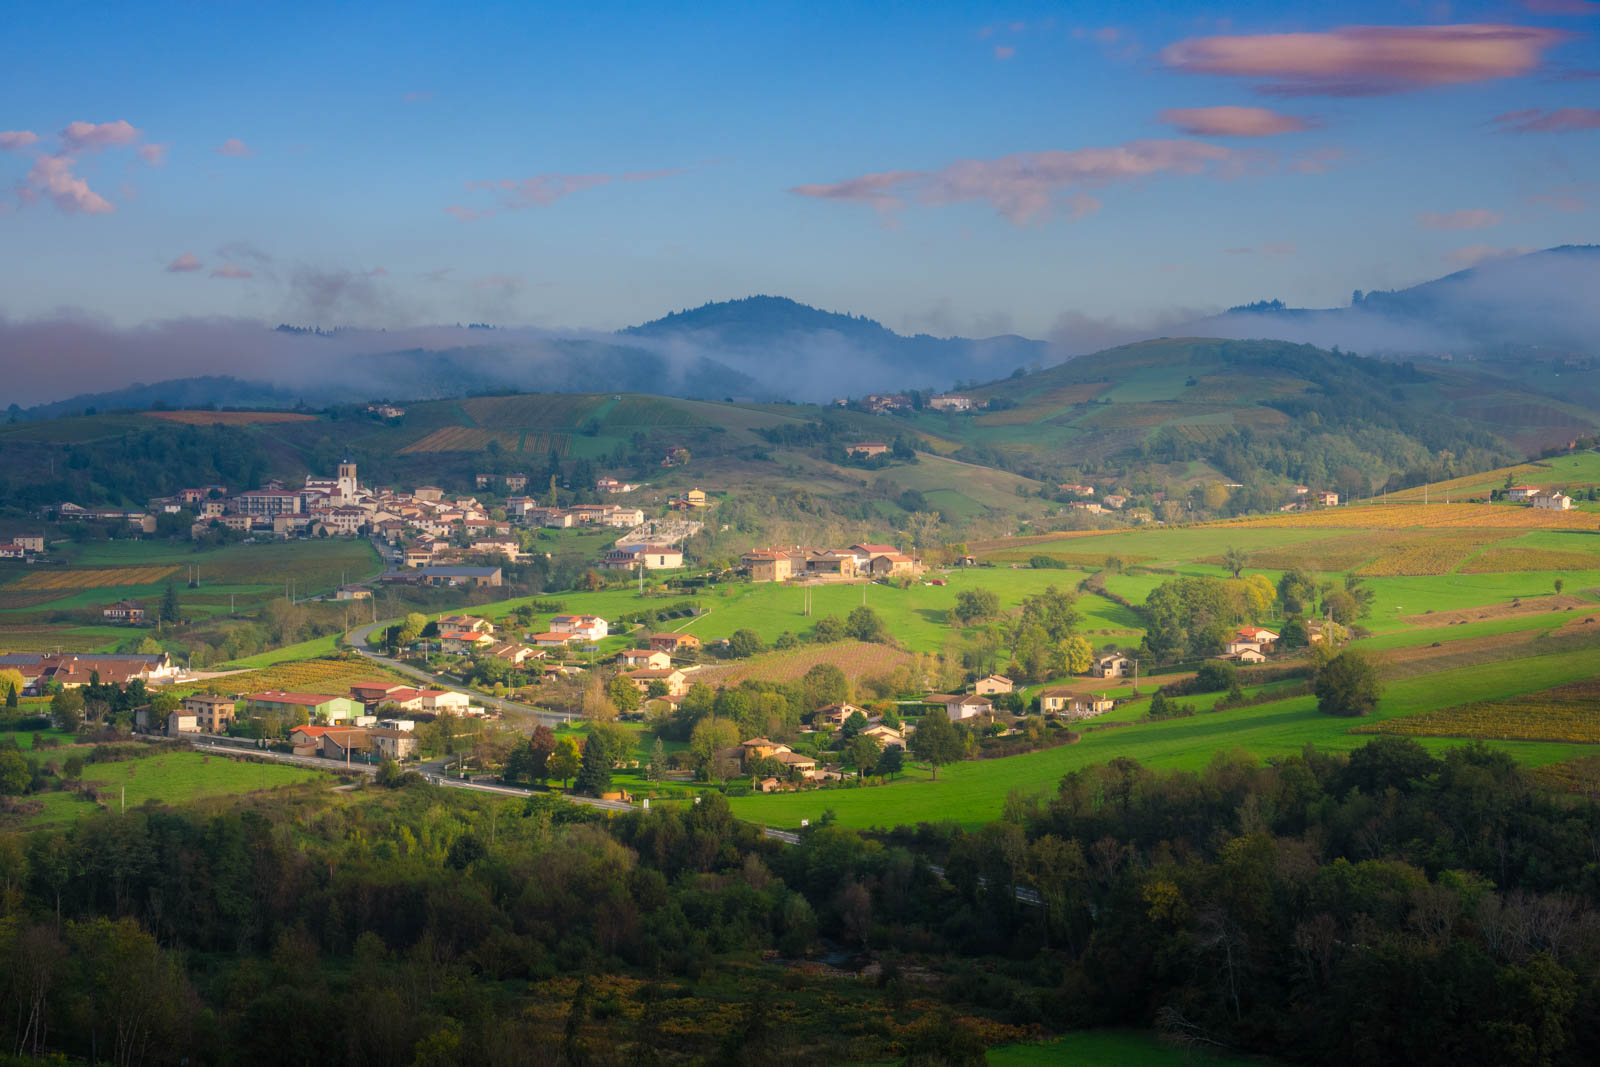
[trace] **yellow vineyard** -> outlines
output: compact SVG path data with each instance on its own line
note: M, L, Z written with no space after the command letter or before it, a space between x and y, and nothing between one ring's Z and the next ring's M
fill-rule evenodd
M174 691L179 693L190 692L210 686L227 694L276 690L346 696L351 684L377 679L395 680L396 676L382 668L354 659L322 658L276 664L268 667L222 676L205 683L176 687Z
M1313 528L1391 530L1417 528L1536 529L1573 529L1594 530L1600 527L1600 518L1592 514L1576 511L1560 512L1508 505L1450 503L1442 504L1391 503L1358 505L1235 520L1215 525L1245 528Z
M456 426L442 428L399 450L399 454L407 454L441 452L479 452L487 450L491 441L496 442L506 451L516 451L520 442L521 433L514 430L489 430L481 428Z
M172 564L158 566L91 569L74 569L55 572L36 572L27 575L8 588L19 590L63 590L145 585L159 582L180 569Z
M1457 737L1490 740L1518 740L1600 744L1600 681L1590 680L1503 700L1475 702L1387 721L1353 731L1359 733L1383 733L1416 736Z

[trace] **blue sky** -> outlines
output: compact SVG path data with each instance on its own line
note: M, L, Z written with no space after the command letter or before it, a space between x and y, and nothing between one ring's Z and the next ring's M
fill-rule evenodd
M124 326L196 315L383 327L466 321L606 330L707 301L766 291L877 318L894 329L978 333L1095 329L1105 319L1149 325L1266 296L1311 306L1345 303L1352 289L1403 286L1501 252L1600 240L1600 4L1574 0L1479 4L920 4L540 5L42 4L10 6L0 59L0 315L15 321L81 313Z

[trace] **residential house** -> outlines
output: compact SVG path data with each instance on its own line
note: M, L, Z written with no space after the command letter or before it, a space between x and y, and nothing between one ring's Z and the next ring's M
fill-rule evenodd
M903 749L907 747L906 737L904 731L880 723L869 726L861 733L878 741L882 748L897 747Z
M788 746L768 739L764 737L755 737L740 743L741 765L747 765L752 761L776 756L780 753L792 751Z
M705 492L698 488L694 488L680 496L673 498L669 503L672 508L681 510L685 509L696 510L708 508L710 502Z
M607 508L601 519L604 525L620 528L630 528L638 526L645 522L645 514L642 509L635 507L612 506Z
M891 446L882 442L860 442L847 446L846 450L849 455L861 458L867 458L885 454L889 452Z
M1120 509L1124 508L1127 502L1127 498L1120 494L1108 494L1101 498L1105 506L1114 509Z
M528 476L523 473L513 473L505 476L504 480L505 488L511 492L521 492L525 490L528 482Z
M789 558L786 554L772 550L753 550L743 554L741 558L741 568L747 571L752 582L785 582L791 575L791 566Z
M633 570L641 567L648 570L681 568L684 564L682 550L673 547L654 545L620 545L604 553L601 563L602 568L613 570Z
M345 585L336 590L335 600L345 601L364 600L371 599L372 593L369 587L355 585Z
M1014 681L1008 677L996 674L992 674L976 681L974 691L977 695L987 696L1012 693L1014 689Z
M488 619L478 616L463 614L441 615L436 622L439 630L474 631L492 635L496 631L493 622Z
M776 753L773 757L784 766L786 770L803 778L812 779L819 777L818 763L814 758L787 750Z
M144 608L136 602L123 600L107 606L101 610L103 617L109 620L131 624L137 624L143 621L146 613Z
M1273 651L1276 643L1281 638L1279 633L1262 627L1254 626L1241 627L1235 632L1241 640L1256 643L1261 651L1269 653Z
M463 630L459 631L442 631L438 638L441 649L446 653L461 654L476 652L480 647L495 644L494 639L491 635L475 631Z
M475 554L494 555L500 555L513 562L519 560L522 556L521 544L516 540L511 538L491 538L472 542L468 551Z
M895 546L886 544L864 543L849 545L850 552L855 556L858 570L864 571L869 569L874 557L884 555L894 555L899 551Z
M236 711L236 698L203 693L196 693L183 697L181 704L181 713L195 717L198 730L216 734L225 733L234 720Z
M320 718L332 723L345 722L364 711L362 705L348 697L312 693L271 690L244 696L246 714L250 716L273 713L292 714L302 710L313 720Z
M1526 485L1511 486L1505 491L1506 499L1512 502L1531 502L1534 496L1542 491L1539 487Z
M347 728L330 728L321 734L319 741L319 755L327 759L349 762L354 759L365 758L370 748L370 737L371 731L363 728Z
M629 678L642 695L647 695L652 684L658 682L663 683L666 687L666 696L677 697L685 695L689 687L686 675L680 670L670 667L665 668L644 668L626 672L623 676Z
M24 559L26 552L23 546L13 541L0 542L0 559Z
M649 639L650 649L664 651L674 654L693 653L698 651L701 646L701 642L699 638L693 635L681 633L669 632L653 634Z
M412 494L416 500L428 502L438 502L443 499L444 491L436 486L427 485L415 489Z
M234 496L230 504L236 513L254 518L269 519L279 515L302 513L302 494L295 490L279 490L261 489L242 492Z
M620 653L617 660L625 669L664 669L672 666L671 655L664 651L648 649L629 649Z
M852 552L828 550L830 551L806 553L805 568L807 576L833 580L846 580L853 579L857 576L856 557Z
M882 415L888 414L898 410L908 410L914 406L909 396L902 394L887 395L871 394L864 398L864 405L870 413Z
M1240 638L1224 644L1224 658L1236 659L1239 654L1246 651L1261 655L1263 650L1258 643Z
M929 408L935 411L958 412L966 412L972 410L974 403L970 397L952 394L943 394L930 397L927 403Z
M373 728L367 731L367 744L381 758L402 762L417 754L419 743L413 732L399 729Z
M1316 493L1315 496L1316 502L1321 506L1330 507L1339 505L1339 496L1336 492L1324 490Z
M1080 719L1092 717L1112 710L1115 702L1102 694L1081 694L1068 689L1055 688L1042 691L1040 695L1040 708L1043 713L1070 719Z
M546 653L518 643L510 642L497 642L485 648L480 647L479 651L491 657L507 663L513 667L521 667L527 660L544 658Z
M542 632L530 634L528 639L532 642L535 647L540 649L565 648L578 638L571 633Z
M1308 486L1302 485L1296 485L1292 487L1292 493L1297 496L1304 496L1308 495L1310 491Z
M1117 654L1111 654L1098 657L1091 668L1091 674L1096 677L1107 678L1117 678L1129 676L1133 670L1133 661L1127 657Z
M1072 483L1070 484L1063 484L1058 487L1061 492L1079 496L1094 496L1096 491L1093 486L1082 484Z
M1240 647L1235 652L1223 657L1242 664L1257 664L1265 662L1266 657L1259 648L1241 643Z
M852 715L859 713L866 717L865 709L848 702L841 702L825 706L815 712L813 720L815 726L820 729L825 726L835 729L841 728Z
M605 619L590 615L555 615L551 621L551 631L593 641L601 640L608 635L609 625Z
M1532 501L1533 507L1537 509L1563 511L1572 509L1573 505L1572 499L1566 494L1556 491L1548 493L1540 493L1533 496Z
M992 712L993 705L989 698L973 694L961 695L936 695L925 698L927 703L942 704L946 714L953 722L977 717Z

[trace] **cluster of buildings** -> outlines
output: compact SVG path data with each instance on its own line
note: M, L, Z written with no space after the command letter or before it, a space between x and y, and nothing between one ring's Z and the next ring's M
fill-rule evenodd
M1529 503L1534 509L1564 511L1573 509L1572 498L1559 490L1546 490L1534 486L1520 485L1510 487L1505 491L1506 499L1512 502Z
M19 535L5 541L0 541L0 559L31 560L44 554L46 550L44 537L40 535Z
M868 394L862 401L863 407L871 414L886 415L901 411L910 411L915 407L911 396L903 394ZM929 410L951 412L967 412L983 407L983 403L968 396L957 394L937 394L926 399L925 405Z
M1340 505L1340 498L1337 492L1326 490L1312 492L1307 485L1295 485L1290 489L1294 499L1279 507L1281 512L1309 511L1313 506L1334 507Z
M846 549L824 549L798 546L753 549L741 555L740 566L754 582L781 582L793 580L849 581L861 578L890 578L922 574L923 565L920 559L902 553L893 546L880 544L855 544Z
M137 679L149 685L163 685L178 680L182 673L167 653L143 654L106 654L18 652L0 654L0 669L15 669L22 675L24 682L22 695L40 696L52 685L68 689L86 686L96 681L124 686Z

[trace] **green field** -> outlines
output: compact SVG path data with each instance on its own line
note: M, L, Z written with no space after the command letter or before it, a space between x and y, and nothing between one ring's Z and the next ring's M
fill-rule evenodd
M1261 1067L1266 1062L1258 1058L1243 1058L1197 1050L1185 1050L1163 1044L1151 1034L1142 1031L1095 1030L1072 1033L1044 1043L1004 1046L987 1050L988 1063L993 1067L1126 1067Z
M1261 757L1300 752L1308 742L1329 751L1346 751L1366 744L1371 738L1350 733L1351 727L1466 702L1517 695L1594 676L1600 668L1591 650L1495 662L1390 682L1374 717L1356 720L1333 718L1317 712L1315 698L1308 696L1193 717L1089 730L1078 743L1002 759L962 762L939 769L936 781L920 766L888 786L843 788L732 799L734 813L751 821L781 827L797 827L803 817L815 822L825 810L833 809L841 825L865 828L951 819L971 828L998 817L1006 795L1013 789L1049 795L1066 772L1125 756L1151 767L1199 770L1218 753L1239 749ZM1513 752L1519 761L1532 766L1555 762L1594 750L1592 746L1550 743L1507 743L1494 746ZM1439 750L1462 742L1429 739L1422 743ZM1114 714L1119 721L1139 712L1139 704ZM1203 710L1214 697L1192 699Z
M150 801L166 804L179 804L221 796L235 796L262 790L327 779L327 775L311 769L272 763L248 763L195 752L172 750L134 760L86 765L83 780L96 786L112 810L119 810L124 799L129 809ZM43 810L27 818L31 827L72 821L97 809L95 805L73 793L43 793L31 798L44 804Z

